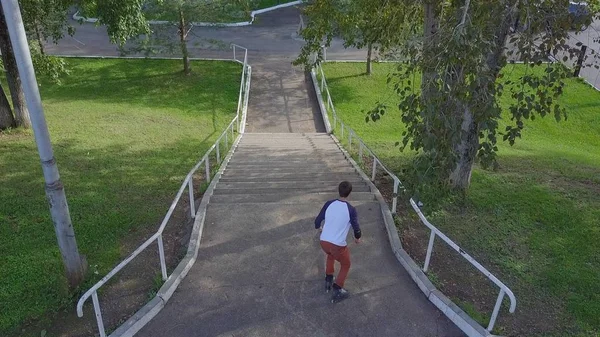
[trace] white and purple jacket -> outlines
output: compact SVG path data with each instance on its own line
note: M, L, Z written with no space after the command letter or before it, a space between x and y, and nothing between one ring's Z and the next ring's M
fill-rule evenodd
M320 238L320 240L329 242L338 246L347 246L346 238L351 225L354 231L354 237L358 240L361 236L361 230L358 222L356 209L347 202L335 199L337 200L333 200L327 201L321 210L315 221L315 228L317 229L321 227L321 223L325 220Z

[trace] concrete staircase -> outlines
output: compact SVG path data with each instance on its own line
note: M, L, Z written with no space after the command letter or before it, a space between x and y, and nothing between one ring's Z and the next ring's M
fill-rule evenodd
M239 144L224 173L221 177L211 200L211 204L228 203L313 203L317 207L327 200L337 197L337 185L344 180L349 180L353 185L352 200L374 200L366 183L349 163L331 138L325 134L245 134Z
M245 134L217 184L207 209L203 234L196 262L164 308L139 332L137 336L383 336L445 337L465 336L427 300L397 261L389 246L380 207L369 188L327 134L308 134ZM330 295L324 292L324 255L319 247L318 232L314 230L314 219L325 201L337 197L337 186L341 180L351 180L354 188L349 200L357 209L363 233L363 245L350 244L352 265L346 285L353 295L350 299L335 305L330 302Z

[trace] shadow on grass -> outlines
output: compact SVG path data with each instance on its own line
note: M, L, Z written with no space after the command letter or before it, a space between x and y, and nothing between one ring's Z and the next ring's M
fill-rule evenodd
M185 76L182 72L180 62L176 60L139 59L135 60L95 60L67 59L72 72L60 86L41 80L43 100L54 103L69 102L75 100L117 104L124 103L135 106L159 108L175 108L190 114L210 108L232 103L221 98L230 97L223 92L235 95L239 89L241 66L233 62L192 61L193 76ZM210 79L210 85L206 85L206 79Z
M115 262L130 252L120 252L121 241L129 232L146 227L158 227L184 177L212 142L212 133L201 142L191 139L184 139L165 147L142 151L130 151L125 144L98 149L88 150L78 148L75 141L60 142L55 145L57 158L65 188L80 252L86 256L90 266L91 276L86 285L92 284L112 268ZM6 224L0 227L2 259L0 263L3 274L0 284L0 310L3 314L0 329L4 334L26 317L34 320L67 304L68 292L63 274L62 265L44 193L43 180L34 144L30 146L19 145L16 154L7 158L12 166L6 166L0 181L0 209Z

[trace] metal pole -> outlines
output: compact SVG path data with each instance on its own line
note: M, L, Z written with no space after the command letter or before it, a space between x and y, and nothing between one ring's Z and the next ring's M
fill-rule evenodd
M207 155L205 159L205 178L207 182L208 183L209 183L211 179L210 172L209 155Z
M398 195L399 181L398 179L394 179L394 186L393 190L394 196L392 207L392 213L395 214L396 214L397 206Z
M161 272L163 281L166 281L168 277L166 267L166 263L164 251L164 247L162 237L162 233L158 236L157 240L159 251L159 256L161 267Z
M372 175L371 179L374 183L376 176L377 160L373 155L373 162L372 171Z
M50 140L49 132L44 115L39 91L21 15L18 0L1 0L8 29L24 91L27 105L30 113L32 126L36 143L41 161L45 184L45 189L58 243L70 286L74 287L80 284L83 280L85 272L85 264L79 254L74 231L71 220L63 184L62 184Z
M98 298L97 293L98 292L94 292L92 295L92 299L96 318L99 331L100 337L106 337L106 333L104 328L102 316Z
M573 77L578 77L580 73L585 56L587 48L587 46L586 45L582 45L581 50L579 54L574 73Z
M361 163L362 165L363 159L363 144L361 140L359 140L359 163Z
M190 207L191 217L192 219L195 218L195 202L194 198L193 179L193 175L191 175L188 184L189 195L190 201Z
M434 243L435 237L436 235L434 231L432 229L431 233L427 251L426 258L423 269L424 272L427 272L430 261Z
M502 302L503 299L505 294L504 289L501 289L494 308L489 324L486 330L490 332L491 332L495 324Z

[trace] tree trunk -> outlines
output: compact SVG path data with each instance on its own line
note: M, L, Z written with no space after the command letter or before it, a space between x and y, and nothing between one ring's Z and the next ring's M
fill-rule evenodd
M479 127L474 120L474 116L468 108L465 108L463 112L461 131L461 141L457 146L458 161L456 167L450 175L451 186L458 189L465 190L469 187L473 166L479 147ZM503 66L504 52L509 33L516 16L516 7L513 6L508 8L498 23L495 35L494 48L487 56L486 62L487 62L489 74L483 77L491 81L495 81L499 74ZM489 109L493 108L492 104L495 97L489 97ZM494 83L485 83L481 85L494 85Z
M3 130L15 126L15 122L9 102L5 94L4 89L0 86L0 130Z
M31 122L28 109L27 108L19 74L12 46L10 39L4 14L1 14L0 17L0 51L2 54L2 60L6 71L6 75L13 105L16 126L18 127L31 128ZM0 10L3 13L2 6L0 3Z
M35 28L37 41L39 46L41 55L45 55L45 50L44 43L42 35L40 31L39 25L36 25Z
M424 30L423 55L432 54L431 47L435 45L436 41L435 40L436 34L439 28L439 0L429 0L424 3ZM427 99L428 95L427 93L433 90L433 82L437 76L434 69L423 69L422 80L422 93L423 98ZM430 59L434 59L434 55L430 55Z
M473 115L469 109L465 108L463 112L463 121L461 127L461 142L458 144L457 149L458 159L456 167L450 175L450 182L452 187L457 189L466 190L470 184L473 166L477 152L479 148L479 128L477 124L474 120Z
M179 25L180 45L183 58L184 74L186 75L190 75L191 71L189 56L187 45L187 38L186 40L187 35L185 22L183 10L180 7L179 16L180 16Z
M366 69L366 73L367 75L371 75L372 73L372 53L373 47L372 43L369 43L368 46L367 62Z

